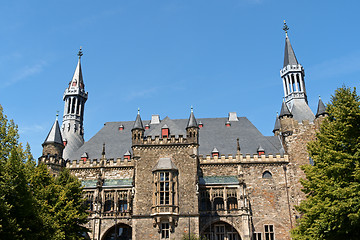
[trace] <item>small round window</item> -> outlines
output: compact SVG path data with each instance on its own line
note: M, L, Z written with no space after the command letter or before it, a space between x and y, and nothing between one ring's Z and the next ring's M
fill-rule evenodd
M265 171L262 176L262 178L268 179L272 178L272 174L268 171Z

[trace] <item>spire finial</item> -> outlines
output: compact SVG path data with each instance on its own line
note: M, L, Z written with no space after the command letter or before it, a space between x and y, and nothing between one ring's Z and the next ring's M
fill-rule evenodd
M319 99L321 99L321 96L319 94Z
M57 112L56 115L56 121L58 121L59 111L55 111Z
M140 115L140 108L138 106L138 113L136 114Z
M78 55L80 60L81 56L83 56L82 48L81 45L79 51L77 55Z
M286 37L288 37L287 30L288 32L289 28L287 25L285 20L284 19L284 23L283 30L285 31L286 35Z
M191 113L193 113L193 106L191 106Z

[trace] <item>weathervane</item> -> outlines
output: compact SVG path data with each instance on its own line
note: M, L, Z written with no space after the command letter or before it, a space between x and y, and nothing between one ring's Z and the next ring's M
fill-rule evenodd
M287 32L289 29L289 27L287 25L285 20L284 19L284 24L283 29L285 32L287 37Z
M79 51L77 55L79 56L79 60L83 54L81 45Z

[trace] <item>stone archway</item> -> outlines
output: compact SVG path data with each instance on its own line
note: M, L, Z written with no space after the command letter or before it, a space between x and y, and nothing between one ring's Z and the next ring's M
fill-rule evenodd
M218 221L211 224L202 232L201 236L205 238L207 240L241 240L240 234L237 231L232 225L223 221Z
M132 228L128 225L122 223L118 223L120 224L115 225L107 230L105 234L103 235L102 240L131 240L132 238Z

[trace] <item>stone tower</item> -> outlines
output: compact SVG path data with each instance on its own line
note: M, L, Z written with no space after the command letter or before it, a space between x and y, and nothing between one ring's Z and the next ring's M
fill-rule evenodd
M84 131L83 127L84 109L85 103L88 97L88 94L85 90L85 85L84 85L81 67L81 60L82 52L81 47L78 53L79 58L77 66L74 73L73 77L68 86L65 90L63 97L64 103L64 111L62 127L62 131L63 141L65 148L63 153L63 157L65 160L69 158L70 154L77 150L83 145L84 141Z
M43 163L47 165L49 169L52 174L57 174L61 169L61 168L65 166L65 162L63 158L62 158L64 147L61 133L57 117L47 137L42 145L43 147L43 151L42 155L39 159L39 163Z

